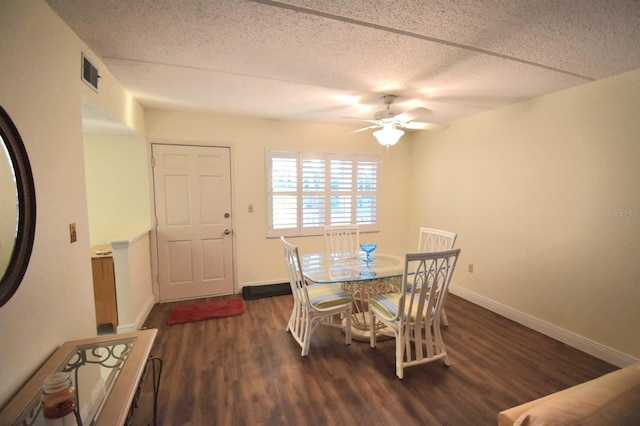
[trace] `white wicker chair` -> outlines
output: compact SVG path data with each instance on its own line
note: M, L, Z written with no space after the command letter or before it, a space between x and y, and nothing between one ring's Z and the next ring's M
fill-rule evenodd
M421 252L432 252L452 249L455 243L458 234L452 232L430 228L421 227L419 232L418 251ZM441 313L442 317L442 324L445 326L449 326L448 319L444 308Z
M308 356L312 334L318 325L325 325L342 329L345 333L345 344L351 344L352 299L347 293L343 291L338 284L307 284L304 277L299 255L298 247L286 241L284 237L281 238L284 250L284 255L289 274L289 279L293 296L293 306L291 315L286 328L292 335L302 348L301 356Z
M326 251L330 254L340 256L340 255L349 256L357 255L360 249L359 230L359 225L340 225L324 226L324 235Z
M421 252L427 252L448 250L453 248L458 234L452 232L430 228L421 227L419 232L418 251Z
M443 358L445 366L449 366L445 345L442 339L440 323L440 315L444 305L446 293L461 249L454 249L445 251L435 252L407 253L405 259L403 281L407 286L398 292L378 295L371 298L369 302L369 308L372 316L370 324L370 347L376 348L376 331L374 325L378 319L388 327L377 332L387 334L389 329L395 338L396 348L396 374L402 380L404 368L429 362Z

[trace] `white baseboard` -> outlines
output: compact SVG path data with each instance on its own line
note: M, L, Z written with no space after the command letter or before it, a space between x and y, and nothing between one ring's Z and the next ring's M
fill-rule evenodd
M527 327L575 348L616 366L623 367L639 362L640 360L623 353L551 324L480 295L463 288L455 286L450 286L449 291L453 294Z
M117 334L121 334L133 332L138 331L137 325L133 324L119 324L117 328Z

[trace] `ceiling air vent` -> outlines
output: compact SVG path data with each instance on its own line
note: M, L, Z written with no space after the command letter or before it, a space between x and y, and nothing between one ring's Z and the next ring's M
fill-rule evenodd
M97 69L87 58L83 53L82 56L82 80L95 90L98 93L98 80L100 76Z

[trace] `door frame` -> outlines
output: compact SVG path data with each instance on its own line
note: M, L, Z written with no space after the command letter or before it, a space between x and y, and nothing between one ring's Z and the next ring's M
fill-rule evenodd
M231 206L232 213L231 218L232 257L233 289L233 294L238 294L237 251L235 233L235 212L237 212L234 180L234 145L210 141L183 141L171 139L147 138L148 146L147 152L148 160L148 166L150 202L150 211L152 228L150 234L151 268L154 303L160 303L159 276L157 236L157 222L155 212L156 205L154 184L153 159L153 145L175 145L191 147L201 147L224 148L229 149L229 154Z

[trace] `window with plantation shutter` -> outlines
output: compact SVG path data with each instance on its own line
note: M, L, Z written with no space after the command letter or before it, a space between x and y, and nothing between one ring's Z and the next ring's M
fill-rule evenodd
M362 161L357 163L356 178L356 201L357 223L361 225L375 224L377 217L377 203L378 199L377 195L378 185L378 167L377 163Z
M362 232L378 230L377 216L378 212L378 157L349 154L334 154L268 150L267 155L267 237L315 235L322 235L324 225L332 225L358 223Z
M353 203L352 197L354 176L353 173L353 162L339 159L330 159L330 177L331 187L329 196L331 205L330 212L329 225L338 225L355 223L352 221Z
M297 195L298 185L297 170L298 168L296 156L288 157L282 156L272 159L272 177L271 181L272 213L273 220L271 225L274 230L296 228L298 221Z
M302 176L302 228L309 228L323 226L325 221L325 190L326 186L325 165L325 161L317 158L305 158L302 155L302 166L301 170Z

